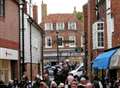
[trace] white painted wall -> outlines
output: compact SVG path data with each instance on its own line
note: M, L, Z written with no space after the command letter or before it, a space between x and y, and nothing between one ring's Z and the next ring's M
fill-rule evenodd
M114 19L111 15L111 0L106 0L106 10L107 8L106 14L107 28L107 35L108 41L107 39L108 45L107 49L108 48L112 48L112 33L114 30Z
M39 63L37 62L41 60L41 52L42 40L40 31L32 24L31 27L31 34L32 38L31 36L32 40L32 62L35 63ZM30 24L28 20L27 19L29 17L25 16L26 20L25 18L25 24L26 22L25 29L25 63L29 63L30 61Z

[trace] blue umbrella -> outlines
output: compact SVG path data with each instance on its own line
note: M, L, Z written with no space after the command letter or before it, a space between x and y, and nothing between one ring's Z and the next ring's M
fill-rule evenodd
M116 51L118 49L112 49L112 50L105 52L97 56L92 62L92 68L99 69L108 69L109 68L110 60L113 55Z

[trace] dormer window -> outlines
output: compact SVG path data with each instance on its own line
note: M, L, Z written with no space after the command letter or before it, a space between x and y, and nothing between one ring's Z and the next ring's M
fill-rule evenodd
M45 30L53 30L53 24L51 23L45 23Z
M64 30L64 23L56 23L56 30Z

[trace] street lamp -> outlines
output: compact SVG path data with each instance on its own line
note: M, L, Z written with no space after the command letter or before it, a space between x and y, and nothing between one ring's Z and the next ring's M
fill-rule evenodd
M58 36L59 32L57 30L56 33L56 39L57 51L57 60L59 64L59 48L58 43L59 45L59 40Z
M84 66L84 71L86 75L87 73L86 74L87 71L87 58L88 54L87 49L87 34L88 33L84 32L84 60L83 58Z
M19 71L20 75L19 73L20 79L22 79L22 77L24 74L24 69L25 71L24 64L24 8L25 0L19 0L19 25L20 23L19 28L19 60L20 58L19 63Z

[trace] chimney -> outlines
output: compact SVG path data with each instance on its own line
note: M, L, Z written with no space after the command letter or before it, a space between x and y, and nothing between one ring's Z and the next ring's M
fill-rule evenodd
M33 20L35 20L38 24L38 6L37 5L33 5Z
M24 11L26 14L28 13L27 8L28 10L27 6L28 2L26 0L25 2Z
M41 9L41 20L42 22L45 16L46 18L47 14L47 4L44 4L42 0Z

